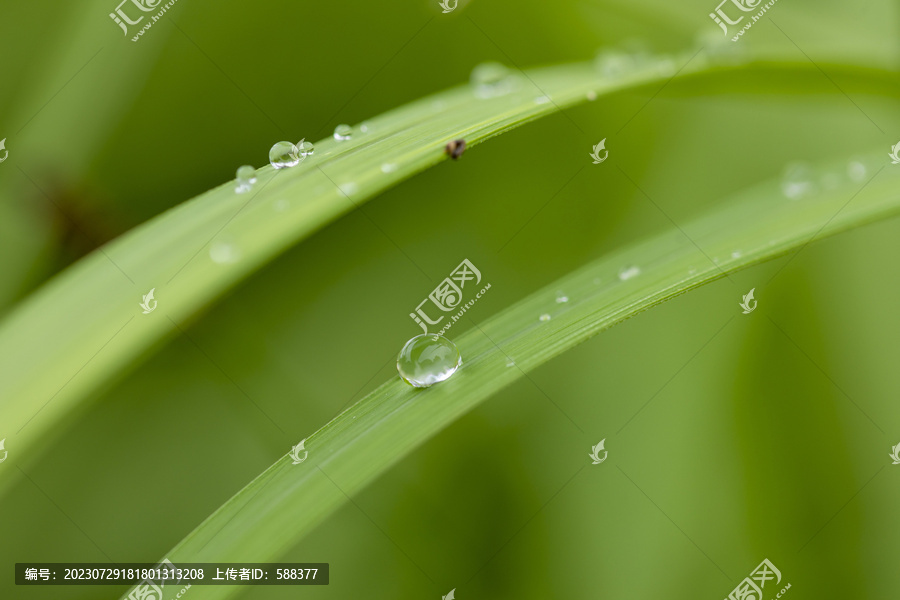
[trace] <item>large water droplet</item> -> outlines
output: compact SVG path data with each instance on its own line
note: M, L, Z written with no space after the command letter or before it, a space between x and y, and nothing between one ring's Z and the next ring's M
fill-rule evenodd
M244 193L250 191L257 180L255 168L249 165L243 165L236 170L236 183L235 191L238 193Z
M504 95L512 91L514 84L514 80L510 71L507 67L500 63L496 62L486 62L476 66L472 71L470 77L470 82L474 89L475 95L480 98L489 98Z
M618 273L618 276L621 281L629 280L637 276L642 272L639 266L633 265L628 265L621 268Z
M340 141L344 141L352 139L352 129L350 125L344 124L339 124L335 129L333 135L334 139Z
M462 363L462 358L456 345L445 337L428 333L415 336L404 345L397 358L397 369L402 379L414 387L420 388L427 387L447 379L454 374Z
M798 162L788 165L781 183L781 189L785 196L792 200L801 198L810 195L816 191L816 185L814 181L814 173L812 167L806 163Z
M273 145L269 153L269 159L271 164L274 168L279 169L296 166L300 161L297 146L290 142L282 141Z

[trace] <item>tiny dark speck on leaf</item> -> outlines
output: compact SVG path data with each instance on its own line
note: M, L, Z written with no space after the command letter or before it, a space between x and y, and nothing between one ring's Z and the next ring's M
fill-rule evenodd
M465 150L466 146L466 142L462 139L458 139L450 142L445 146L445 151L451 158L455 160L461 156Z

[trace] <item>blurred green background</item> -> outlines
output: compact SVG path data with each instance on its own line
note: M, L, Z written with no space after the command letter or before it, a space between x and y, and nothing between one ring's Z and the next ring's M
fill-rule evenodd
M900 224L891 220L808 246L795 256L750 269L642 314L554 360L454 424L368 487L283 558L332 565L328 587L248 587L247 598L439 598L456 587L456 598L723 598L766 557L781 570L791 598L894 598L900 582L895 553L900 533L900 466L890 466L889 447L900 442L897 297ZM364 207L377 226L357 211L326 228L239 286L111 386L43 448L44 457L16 463L26 474L0 503L0 598L117 598L125 587L16 588L12 564L25 561L154 562L260 471L396 371L392 362L403 342L420 331L407 314L465 257L493 286L468 314L477 322L608 250L685 222L734 190L781 174L790 162L836 159L888 148L900 137L899 96L862 87L867 67L900 68L898 5L888 1L782 0L734 46L821 65L804 78L772 78L750 71L703 77L599 99L500 136L389 191ZM642 47L676 53L718 37L712 1L466 1L445 15L435 1L302 3L181 0L135 44L108 17L116 1L18 1L0 6L0 133L11 155L0 167L0 317L50 277L105 241L227 179L241 163L262 166L274 141L326 138L338 123L354 123L467 79L473 66L488 59L524 67L588 59L601 47ZM591 146L605 137L610 159L583 171ZM609 460L586 468L590 447L605 437ZM755 286L760 310L741 316L739 298ZM856 77L834 75L833 64L858 65ZM291 435L283 436L249 399Z

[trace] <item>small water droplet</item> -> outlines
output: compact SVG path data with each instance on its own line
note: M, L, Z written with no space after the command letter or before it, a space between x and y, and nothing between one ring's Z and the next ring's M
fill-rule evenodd
M460 352L455 344L442 336L427 333L418 335L409 340L401 350L397 358L397 368L401 378L414 387L423 388L445 380L454 374L462 363Z
M570 300L569 299L566 295L561 292L557 292L556 301L558 303L566 303Z
M607 49L599 52L595 59L595 67L599 72L603 78L613 80L621 78L633 71L635 67L635 60L629 53L616 49Z
M507 367L514 367L516 364L514 360L510 359L506 364Z
M229 264L237 262L240 258L240 251L233 243L220 241L216 241L211 244L209 252L211 260L218 264Z
M543 322L549 321L551 318L552 317L548 314L544 313L545 314L540 315L539 320Z
M678 70L675 59L669 56L659 56L657 64L657 71L660 76L665 77L670 77L675 75Z
M334 139L340 141L344 141L352 139L352 129L349 125L345 124L339 124L335 129L333 135Z
M236 170L236 178L237 184L234 190L238 193L244 193L250 191L257 180L256 175L256 170L251 165L243 165Z
M313 155L315 150L314 143L304 140L299 141L297 145L299 154L304 157Z
M623 281L631 279L637 276L642 272L639 266L633 265L630 265L623 267L619 270L618 275L619 279Z
M538 105L550 103L551 101L550 97L545 95L537 96L534 100L535 104L540 104Z
M358 185L354 182L348 182L340 185L339 188L344 195L351 197L358 191Z
M270 163L274 168L279 169L296 166L300 161L297 146L290 142L284 141L276 143L270 150L269 157Z
M731 253L731 257L735 259L739 258L742 256L742 252L738 250L736 250Z
M788 165L781 183L781 189L785 196L792 200L801 198L810 195L816 191L816 184L814 183L813 170L811 166L806 163L798 162Z
M595 101L597 98L597 94L595 91L591 90L586 93L586 99L589 101Z
M278 200L274 203L273 208L278 212L285 212L289 208L290 204L287 199L282 198Z
M359 128L361 133L368 133L371 129L371 125L372 124L367 121L360 124Z
M397 165L394 163L383 163L381 166L381 171L386 174L391 173L397 170Z
M696 36L695 41L695 47L699 46L701 49L696 58L703 63L726 64L737 64L745 61L748 55L745 45L732 43L727 37L721 35L718 30L711 28Z
M855 159L850 161L847 167L847 174L853 181L858 182L865 181L867 174L867 168L864 162L858 159Z
M504 95L512 91L514 84L514 80L510 71L507 67L500 63L496 62L486 62L476 66L472 71L470 77L470 82L474 89L475 95L480 98L489 98Z

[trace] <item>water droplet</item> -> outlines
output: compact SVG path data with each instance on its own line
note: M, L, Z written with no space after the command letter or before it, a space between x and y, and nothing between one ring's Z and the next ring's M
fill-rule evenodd
M454 374L462 363L462 358L456 345L448 339L438 335L425 333L418 335L409 340L401 350L397 358L397 369L402 379L414 387L420 388L427 387L447 379Z
M696 36L695 41L695 47L699 45L701 49L697 57L704 63L725 64L736 64L746 61L748 54L744 45L732 43L729 38L721 35L717 29L711 28Z
M742 256L742 252L738 250L736 250L731 253L731 257L735 259L737 259L741 257Z
M285 212L289 208L290 204L287 199L282 198L276 201L273 206L276 212Z
M397 165L394 163L385 163L381 165L381 171L386 174L391 173L397 170Z
M595 101L597 98L597 94L595 91L591 90L586 93L586 99L589 101Z
M282 141L272 146L269 153L269 159L272 166L277 169L296 166L300 161L297 146L290 142Z
M639 266L633 265L630 265L623 267L619 270L618 275L619 279L623 281L631 279L637 276L642 272Z
M334 139L340 141L344 141L352 139L352 129L349 125L345 124L339 124L335 129L333 135Z
M540 315L539 320L543 322L549 321L551 318L551 316L550 315L545 313L545 314Z
M534 100L535 104L540 104L538 105L545 104L551 102L550 96L542 95L537 97Z
M599 52L595 59L595 67L599 72L603 78L613 80L623 77L633 71L635 67L635 60L629 53L616 49L607 49Z
M662 56L658 58L657 67L657 71L660 76L665 77L670 77L675 75L678 70L675 59L669 56Z
M216 264L229 264L237 262L240 258L240 251L234 244L229 242L218 241L211 244L209 252L210 257Z
M368 133L371 129L371 124L368 122L364 122L360 124L359 128L362 133Z
M853 181L858 182L865 181L867 174L867 167L860 159L855 159L850 161L847 167L847 174Z
M339 188L344 195L348 197L352 197L358 190L358 185L354 182L348 182L340 185Z
M510 359L506 364L507 367L514 367L516 364L514 360Z
M237 185L234 190L238 193L244 193L250 191L253 185L257 182L256 171L251 165L243 165L237 169L236 174Z
M556 301L558 303L566 303L570 300L569 299L566 295L561 292L557 292Z
M497 62L486 62L476 66L471 73L470 78L470 82L474 89L475 95L480 98L489 98L504 95L512 91L514 84L514 80L510 71L507 67Z
M297 145L299 154L303 157L310 156L314 154L315 148L314 143L303 140L299 141Z
M813 170L811 166L806 163L798 162L787 166L781 185L781 189L785 196L792 200L807 196L816 191L816 185L813 180Z

